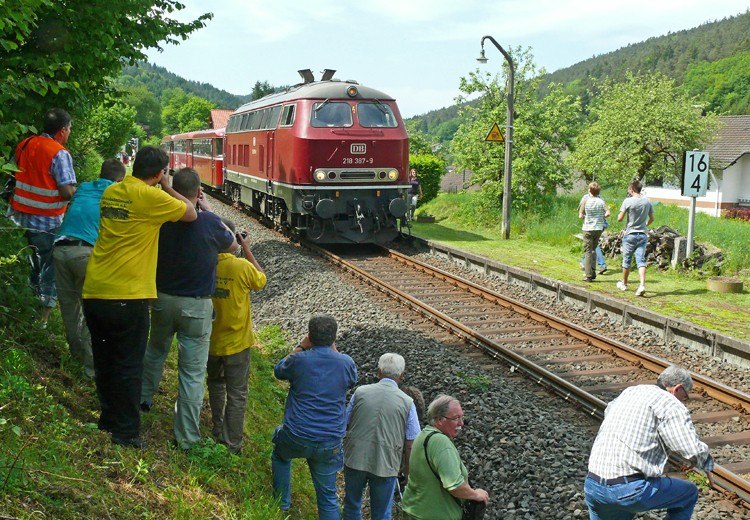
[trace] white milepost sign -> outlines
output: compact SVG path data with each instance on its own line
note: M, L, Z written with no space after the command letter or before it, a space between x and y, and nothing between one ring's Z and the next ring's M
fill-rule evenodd
M684 157L684 161L682 183L682 195L688 197L700 197L705 196L707 190L709 163L709 156L708 152L692 151L686 151Z
M706 152L692 151L686 151L684 155L684 160L682 182L682 196L691 197L689 212L688 232L687 241L687 255L690 256L693 251L695 220L697 197L705 196L707 190L709 162L709 154Z

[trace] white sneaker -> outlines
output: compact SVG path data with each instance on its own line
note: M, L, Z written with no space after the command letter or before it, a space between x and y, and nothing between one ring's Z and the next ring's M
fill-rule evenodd
M643 296L646 290L644 285L640 285L636 291L635 294L635 296Z
M628 286L621 281L618 281L616 285L618 289L619 289L622 291L626 291Z

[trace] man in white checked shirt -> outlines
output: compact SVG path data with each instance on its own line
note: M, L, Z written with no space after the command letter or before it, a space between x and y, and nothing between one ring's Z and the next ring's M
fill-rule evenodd
M672 365L659 374L656 385L640 385L629 388L607 406L604 419L592 449L584 489L591 520L630 520L639 512L658 509L667 509L666 520L690 520L698 497L697 487L689 481L661 476L670 452L678 454L690 461L694 466L705 471L712 487L714 463L707 445L699 440L693 426L688 409L680 402L686 400L693 385L690 373L680 366Z

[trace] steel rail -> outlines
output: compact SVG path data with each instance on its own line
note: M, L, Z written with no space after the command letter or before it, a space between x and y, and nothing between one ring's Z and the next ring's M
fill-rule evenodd
M588 414L602 420L607 403L544 368L533 363L522 356L504 347L419 300L380 280L334 254L308 242L300 242L306 247L318 253L332 263L425 316L461 339L485 352L488 356L509 364L513 370L524 374L536 383L557 394L582 409ZM607 351L615 352L626 360L656 372L660 372L671 364L654 356L639 352L617 341L601 336L576 325L534 308L429 265L383 247L388 252L388 256L456 287L464 289L482 298L541 322L569 336ZM750 503L750 482L716 464L713 474L715 483L726 499L738 503L743 501L746 508ZM750 404L750 397L717 382L713 382L691 372L692 378L701 380L705 386L721 388L716 392L705 391L713 397L712 393L733 395L733 402L745 397L740 402L745 405ZM670 456L670 460L680 467L690 466L688 461L678 456Z

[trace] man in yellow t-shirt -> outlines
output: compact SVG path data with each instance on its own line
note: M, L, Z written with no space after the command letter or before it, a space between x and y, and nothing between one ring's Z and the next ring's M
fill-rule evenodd
M140 448L146 446L140 436L140 401L143 360L149 332L149 300L157 298L155 281L160 226L167 221L193 221L198 217L194 206L170 187L166 171L169 159L163 149L145 145L136 155L132 175L106 189L100 203L101 216L99 234L89 261L82 293L84 312L91 335L97 388L101 409L98 428L112 433L112 442L123 446ZM161 190L154 188L159 183Z
M213 436L222 444L226 445L229 451L236 454L240 452L243 437L245 412L248 394L248 382L250 363L250 347L255 344L252 322L249 289L260 290L266 285L266 276L250 250L247 238L239 233L237 237L246 258L238 258L230 253L220 253L216 276L216 288L212 299L216 316L211 333L207 372L207 384L213 423ZM234 223L222 217L223 222L234 232Z

